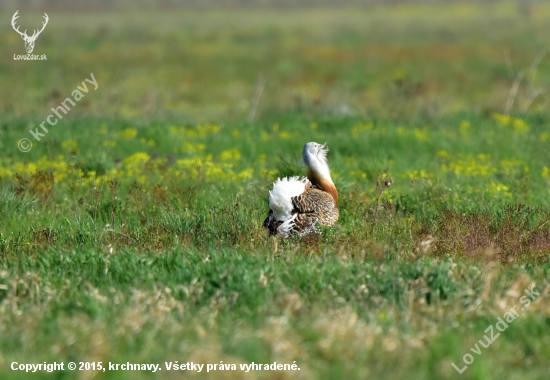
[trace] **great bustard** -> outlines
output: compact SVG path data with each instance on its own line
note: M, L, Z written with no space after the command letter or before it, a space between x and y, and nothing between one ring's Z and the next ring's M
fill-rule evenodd
M275 181L273 188L269 193L269 203L270 209L269 214L263 224L272 235L278 234L287 238L295 231L300 237L313 233L318 233L317 225L333 226L339 218L338 203L338 193L331 176L327 161L328 147L314 142L308 142L303 149L303 160L307 167L307 177L286 177Z

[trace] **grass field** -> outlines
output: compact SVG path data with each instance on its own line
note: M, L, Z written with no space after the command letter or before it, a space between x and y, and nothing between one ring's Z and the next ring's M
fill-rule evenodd
M546 379L550 370L550 117L547 112L550 63L543 53L549 46L550 6L535 2L527 9L506 1L487 5L388 6L299 9L207 9L93 14L49 12L50 24L37 41L35 54L48 54L47 62L12 61L11 54L24 54L24 43L6 22L0 29L0 45L7 58L0 65L0 378L10 379L242 379ZM305 167L297 165L304 142L327 142L332 175L340 194L340 221L314 240L269 238L261 225L268 211L267 192L276 177L304 174ZM37 142L31 133L93 72L98 84ZM27 373L10 369L13 363L55 363L101 362L106 369ZM107 363L159 363L161 372L111 370ZM239 370L239 364L296 364L300 371ZM165 362L206 364L201 372L167 371ZM30 152L20 152L17 142L24 137L33 142ZM219 369L220 364L235 364L236 370ZM207 373L206 363L218 368Z

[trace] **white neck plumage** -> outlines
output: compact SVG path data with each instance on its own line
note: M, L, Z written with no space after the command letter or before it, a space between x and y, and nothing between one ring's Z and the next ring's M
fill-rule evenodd
M311 183L320 189L330 194L334 200L336 206L338 203L338 192L332 180L326 157L328 151L325 147L313 152L307 149L308 143L304 149L303 156L304 161L308 167L307 176Z

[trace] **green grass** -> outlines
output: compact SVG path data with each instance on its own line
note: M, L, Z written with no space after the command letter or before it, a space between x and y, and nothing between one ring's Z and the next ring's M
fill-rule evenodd
M546 44L542 31L549 25L547 5L537 2L531 15L521 13L512 2L488 6L456 4L431 8L400 5L384 7L298 10L198 10L126 14L50 15L51 29L35 48L47 50L48 60L41 66L9 61L0 66L2 112L0 126L0 377L8 379L166 379L186 377L212 379L344 379L348 378L467 379L544 379L550 360L550 279L549 166L550 117L543 111L548 99L544 93L527 106L534 90L545 87L550 73L546 59L526 75L507 117L505 104L514 76L509 75L501 51L509 47L514 66L526 68ZM305 167L297 165L304 142L328 142L330 167L340 195L340 221L313 240L269 238L261 225L268 211L268 190L277 176L304 175ZM64 362L161 363L161 372L75 371L25 373L9 369L12 363ZM38 142L27 132L43 120L92 71L100 84ZM191 374L167 371L164 362L199 363L296 363L301 371L216 371ZM526 288L540 293L480 356L470 350L514 305L518 311ZM7 28L0 38L4 52L24 48ZM266 85L254 118L249 118L259 74ZM30 153L19 152L16 142L23 137L34 141ZM463 367L463 355L470 353L475 360L461 376L452 366ZM55 37L72 30L65 42ZM63 64L63 79L59 79L58 64Z

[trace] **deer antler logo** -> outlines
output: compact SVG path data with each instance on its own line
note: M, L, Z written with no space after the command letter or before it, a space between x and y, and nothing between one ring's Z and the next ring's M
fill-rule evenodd
M28 54L32 53L37 38L45 28L48 22L49 18L45 12L44 16L44 20L41 30L34 30L33 36L28 36L26 33L27 29L25 32L20 32L18 25L16 28L16 20L19 16L18 15L18 11L16 11L11 20L11 24L14 30L22 37L25 42L25 47Z

